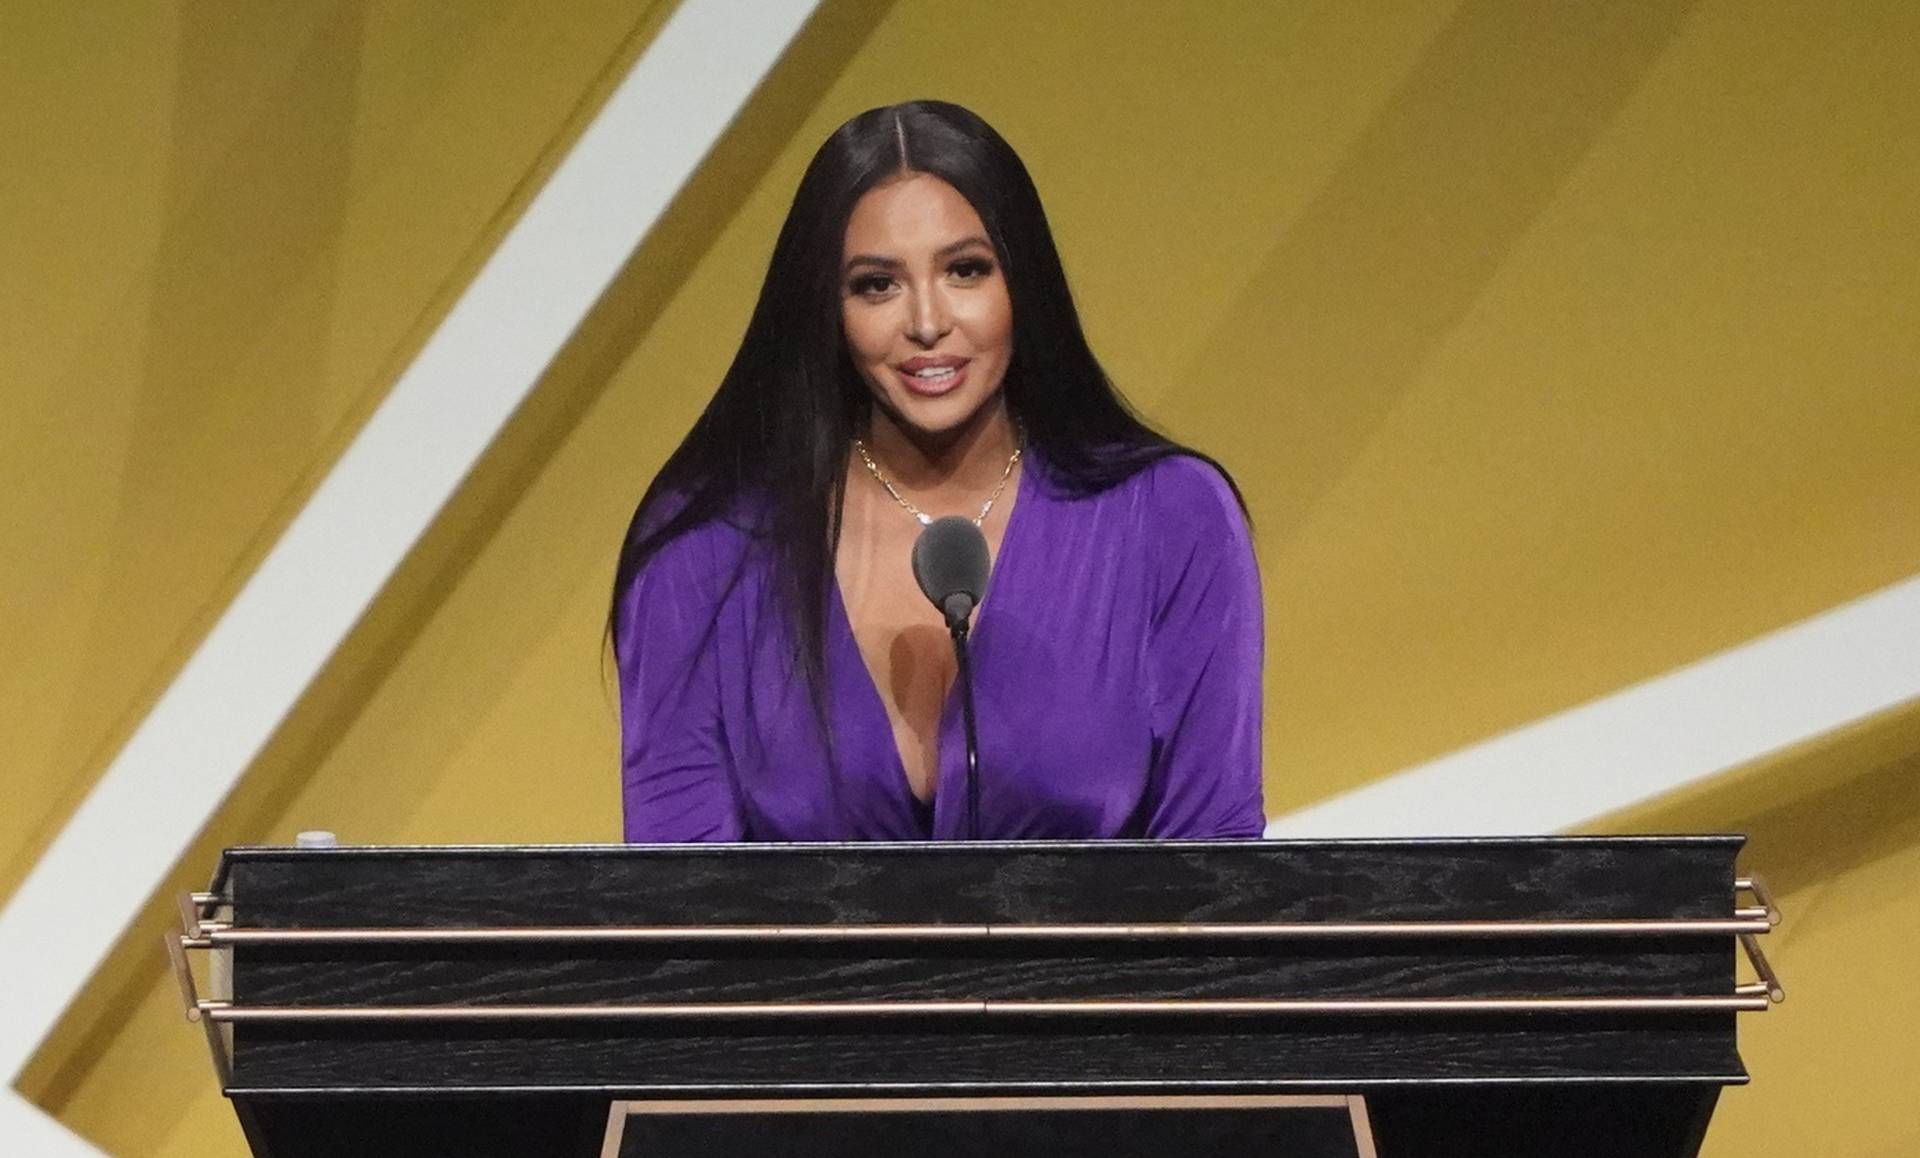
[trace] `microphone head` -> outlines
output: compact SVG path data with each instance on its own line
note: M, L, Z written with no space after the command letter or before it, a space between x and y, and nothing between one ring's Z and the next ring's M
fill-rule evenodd
M922 531L913 548L912 565L916 579L922 591L944 615L950 630L961 627L984 597L991 566L990 553L984 535L968 518L948 516L933 521Z

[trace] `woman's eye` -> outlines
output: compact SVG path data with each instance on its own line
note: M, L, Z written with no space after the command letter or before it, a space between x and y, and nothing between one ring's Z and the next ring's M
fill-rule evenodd
M855 278L850 282L849 289L855 295L872 297L886 293L892 286L892 278L882 274L867 274Z
M958 278L964 280L973 280L990 275L993 269L992 261L981 257L972 257L959 260L950 267L952 273Z

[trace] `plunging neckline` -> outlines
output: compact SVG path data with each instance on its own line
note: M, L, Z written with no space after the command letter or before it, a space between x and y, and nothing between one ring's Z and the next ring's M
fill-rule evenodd
M888 781L909 815L922 824L927 837L938 828L937 813L944 791L948 730L958 711L958 677L951 681L942 698L934 735L932 796L923 801L913 790L885 698L855 634L836 567L833 574L830 592L841 638L836 642L847 647L862 676L871 712L876 712L891 766ZM998 607L1004 602L1009 557L1026 508L1039 487L1028 485L1034 458L1030 448L1025 453L998 551L994 553L987 593L975 611L969 639L976 682L979 668L978 642L987 623L997 619L1000 613L989 614L989 604Z

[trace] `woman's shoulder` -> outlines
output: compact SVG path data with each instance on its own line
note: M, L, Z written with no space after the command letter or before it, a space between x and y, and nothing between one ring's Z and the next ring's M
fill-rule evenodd
M737 502L676 527L672 524L684 506L668 496L639 524L638 533L657 537L644 547L644 557L636 568L623 595L627 601L673 592L682 596L704 592L717 602L725 593L736 590L763 551L764 536L758 531L758 519L747 505Z
M1104 527L1109 549L1121 549L1122 540L1157 569L1182 569L1198 559L1252 556L1252 538L1249 523L1233 484L1219 466L1199 454L1177 449L1145 463L1120 480L1098 490L1076 490L1054 479L1042 464L1048 481L1044 488L1056 518L1075 525Z
M1156 460L1135 476L1145 489L1144 499L1156 513L1196 518L1211 522L1226 518L1236 523L1244 522L1240 499L1224 471L1218 465L1196 453L1179 451Z
M1161 533L1174 528L1189 527L1205 535L1236 527L1245 528L1246 520L1238 494L1222 469L1204 456L1179 449L1145 464L1118 483L1081 500L1128 510L1142 523Z

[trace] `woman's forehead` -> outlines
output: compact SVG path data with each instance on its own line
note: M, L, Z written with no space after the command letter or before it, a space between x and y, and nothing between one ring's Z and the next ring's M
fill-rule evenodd
M849 219L844 248L847 260L863 255L884 256L901 259L932 254L968 237L985 238L985 228L977 211L952 185L934 175L918 173L887 182L868 191L856 204Z

